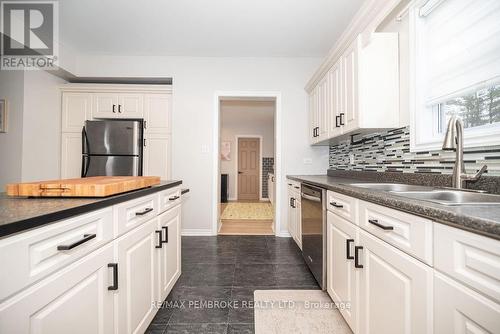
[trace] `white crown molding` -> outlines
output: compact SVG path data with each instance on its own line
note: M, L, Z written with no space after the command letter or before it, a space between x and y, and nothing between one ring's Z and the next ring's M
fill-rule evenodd
M393 11L402 0L366 0L351 21L346 29L335 43L319 67L306 84L305 89L309 94L321 79L335 63L340 57L345 50L357 37L360 33L366 33L368 37L386 17L390 13Z
M172 85L147 85L125 84L91 84L69 83L60 86L61 91L68 92L76 91L81 92L122 92L126 91L143 92L157 92L168 93L172 92Z

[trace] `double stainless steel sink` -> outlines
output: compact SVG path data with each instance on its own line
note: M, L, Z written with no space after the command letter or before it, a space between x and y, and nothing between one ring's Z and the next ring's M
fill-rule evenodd
M500 205L500 195L495 195L465 190L457 190L442 188L437 188L414 185L383 183L353 183L349 185L363 188L390 192L396 195L419 200L427 201L443 205L453 206L472 205Z

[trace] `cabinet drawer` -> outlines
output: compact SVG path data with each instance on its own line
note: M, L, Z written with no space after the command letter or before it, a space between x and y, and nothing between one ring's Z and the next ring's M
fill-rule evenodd
M492 239L441 224L435 224L434 233L434 258L435 262L434 267L440 271L445 273L457 280L462 282L500 303L500 241Z
M374 235L405 252L417 258L430 265L433 263L432 255L432 240L433 222L424 218L408 214L402 212L363 201L359 201L359 226Z
M439 334L472 333L500 333L500 305L448 277L435 271L434 282L434 333Z
M160 213L164 212L173 207L181 203L181 189L178 187L174 187L176 188L168 189L159 193L159 213Z
M114 207L115 225L115 238L158 215L158 194L143 197L120 204L119 204Z
M0 265L3 272L9 275L0 275L0 301L16 292L36 282L54 272L66 266L113 239L112 207L87 214L58 222L54 224L0 240ZM64 250L62 246L70 249Z
M353 223L356 223L356 209L358 200L354 198L340 194L328 190L327 195L327 200L326 205L328 210Z
M288 189L291 191L301 191L301 183L297 181L295 181L288 179L287 181Z

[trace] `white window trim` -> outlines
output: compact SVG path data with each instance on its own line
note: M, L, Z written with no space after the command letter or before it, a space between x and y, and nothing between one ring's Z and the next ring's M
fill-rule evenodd
M410 152L441 150L444 134L440 134L434 133L429 127L430 123L434 128L436 120L432 112L429 112L424 102L421 88L426 83L422 82L418 82L418 76L419 68L418 59L422 59L422 51L418 46L421 35L419 35L417 24L421 14L419 9L428 2L424 0L415 1L409 12L409 47L410 81L409 85L410 115ZM500 145L500 124L476 128L464 129L464 144L466 148L489 146L496 146ZM430 2L440 3L444 0L432 0Z

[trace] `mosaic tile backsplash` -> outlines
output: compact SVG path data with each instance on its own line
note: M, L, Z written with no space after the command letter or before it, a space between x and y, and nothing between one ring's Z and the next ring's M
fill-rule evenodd
M351 144L349 140L330 146L329 165L330 169L337 170L375 171L382 172L389 171L393 172L418 173L452 174L455 158L455 151L410 152L410 142L409 127L405 127L363 136L360 144ZM487 175L500 176L500 147L496 146L482 149L465 149L464 158L467 171L471 173L480 169L484 164L488 165ZM350 154L354 155L354 163L350 164ZM359 141L359 137L354 140Z
M263 157L262 160L262 197L264 198L268 198L268 184L267 182L268 178L268 174L274 172L274 158L272 157Z

